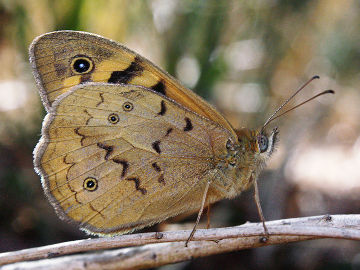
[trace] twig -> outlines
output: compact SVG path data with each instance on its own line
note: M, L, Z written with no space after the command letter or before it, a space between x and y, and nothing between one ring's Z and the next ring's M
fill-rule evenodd
M263 228L261 223L247 223L241 226L222 228L197 230L188 247L184 245L191 231L177 231L157 233L145 233L121 236L110 238L100 238L75 241L5 253L0 254L0 265L8 264L3 269L76 269L128 269L154 267L162 265L230 251L269 245L322 238L334 238L360 240L360 215L327 215L320 216L281 220L268 222L266 224L270 234L270 238L265 244L258 240L263 236ZM74 253L123 247L131 247L130 248L68 256L63 256ZM33 262L23 262L29 260L38 260ZM39 260L44 258L51 258L46 260ZM58 258L51 257L62 256Z

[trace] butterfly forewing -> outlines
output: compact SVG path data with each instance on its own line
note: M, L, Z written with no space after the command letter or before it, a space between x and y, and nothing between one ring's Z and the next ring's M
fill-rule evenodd
M59 95L68 91L72 87L76 85L88 82L103 82L115 84L119 83L144 86L170 98L187 108L219 124L233 133L232 128L228 121L211 106L191 91L180 84L178 81L143 57L121 45L120 44L97 35L83 32L69 31L59 31L46 34L35 39L30 48L30 61L33 67L35 77L40 90L41 96L45 107L48 111L53 103Z
M76 222L84 229L96 234L122 233L147 226L183 212L200 208L204 187L208 178L208 173L213 170L218 158L226 153L226 141L232 136L230 132L215 123L189 111L181 106L149 89L128 85L96 84L90 83L76 87L57 98L50 110L43 127L43 136L35 151L35 164L42 177L43 185L47 195L61 217L67 220ZM215 201L223 198L211 192L208 201Z

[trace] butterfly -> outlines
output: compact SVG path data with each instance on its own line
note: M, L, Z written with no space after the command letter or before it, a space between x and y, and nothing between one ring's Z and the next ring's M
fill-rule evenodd
M34 151L34 164L47 197L61 219L77 224L82 230L95 235L110 235L128 233L160 222L168 218L190 211L199 211L199 220L204 206L226 198L233 198L251 186L255 186L255 196L261 218L264 222L257 192L257 177L273 152L278 136L277 128L267 133L264 127L255 130L244 128L237 130L212 106L167 73L143 57L118 43L95 34L73 31L56 31L37 37L30 46L30 61L43 104L47 112L42 128L42 136Z

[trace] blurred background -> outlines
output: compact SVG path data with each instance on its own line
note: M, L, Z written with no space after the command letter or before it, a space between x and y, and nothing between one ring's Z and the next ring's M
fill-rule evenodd
M35 37L49 31L69 29L93 32L120 42L149 59L173 75L217 107L235 127L259 127L276 108L299 86L314 75L320 75L320 79L313 82L291 103L294 105L323 90L334 89L337 94L323 96L273 122L270 127L278 126L280 130L280 144L259 180L260 194L266 220L326 214L348 214L360 212L360 123L360 71L360 2L356 0L282 0L226 1L154 0L150 1L42 0L33 1L0 0L0 248L0 252L16 250L84 238L88 236L58 218L42 192L39 176L33 170L32 151L40 137L41 124L45 113L36 88L28 60L28 46ZM290 269L360 269L360 244L354 241L336 240L317 240L255 249L208 257L164 267L162 269ZM259 220L252 194L250 190L234 200L226 200L212 206L211 217L212 227L231 226ZM189 217L184 221L192 226L196 217ZM164 223L150 231L166 229Z

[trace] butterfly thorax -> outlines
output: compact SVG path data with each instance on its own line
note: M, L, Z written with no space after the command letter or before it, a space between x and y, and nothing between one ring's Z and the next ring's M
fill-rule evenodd
M264 167L267 160L272 155L277 138L278 131L275 128L269 136L263 131L259 130L253 130L244 128L235 131L238 137L236 141L229 139L226 145L227 153L221 157L216 167L224 177L223 181L226 188L227 197L231 198L237 195L241 192L248 189L252 184Z

